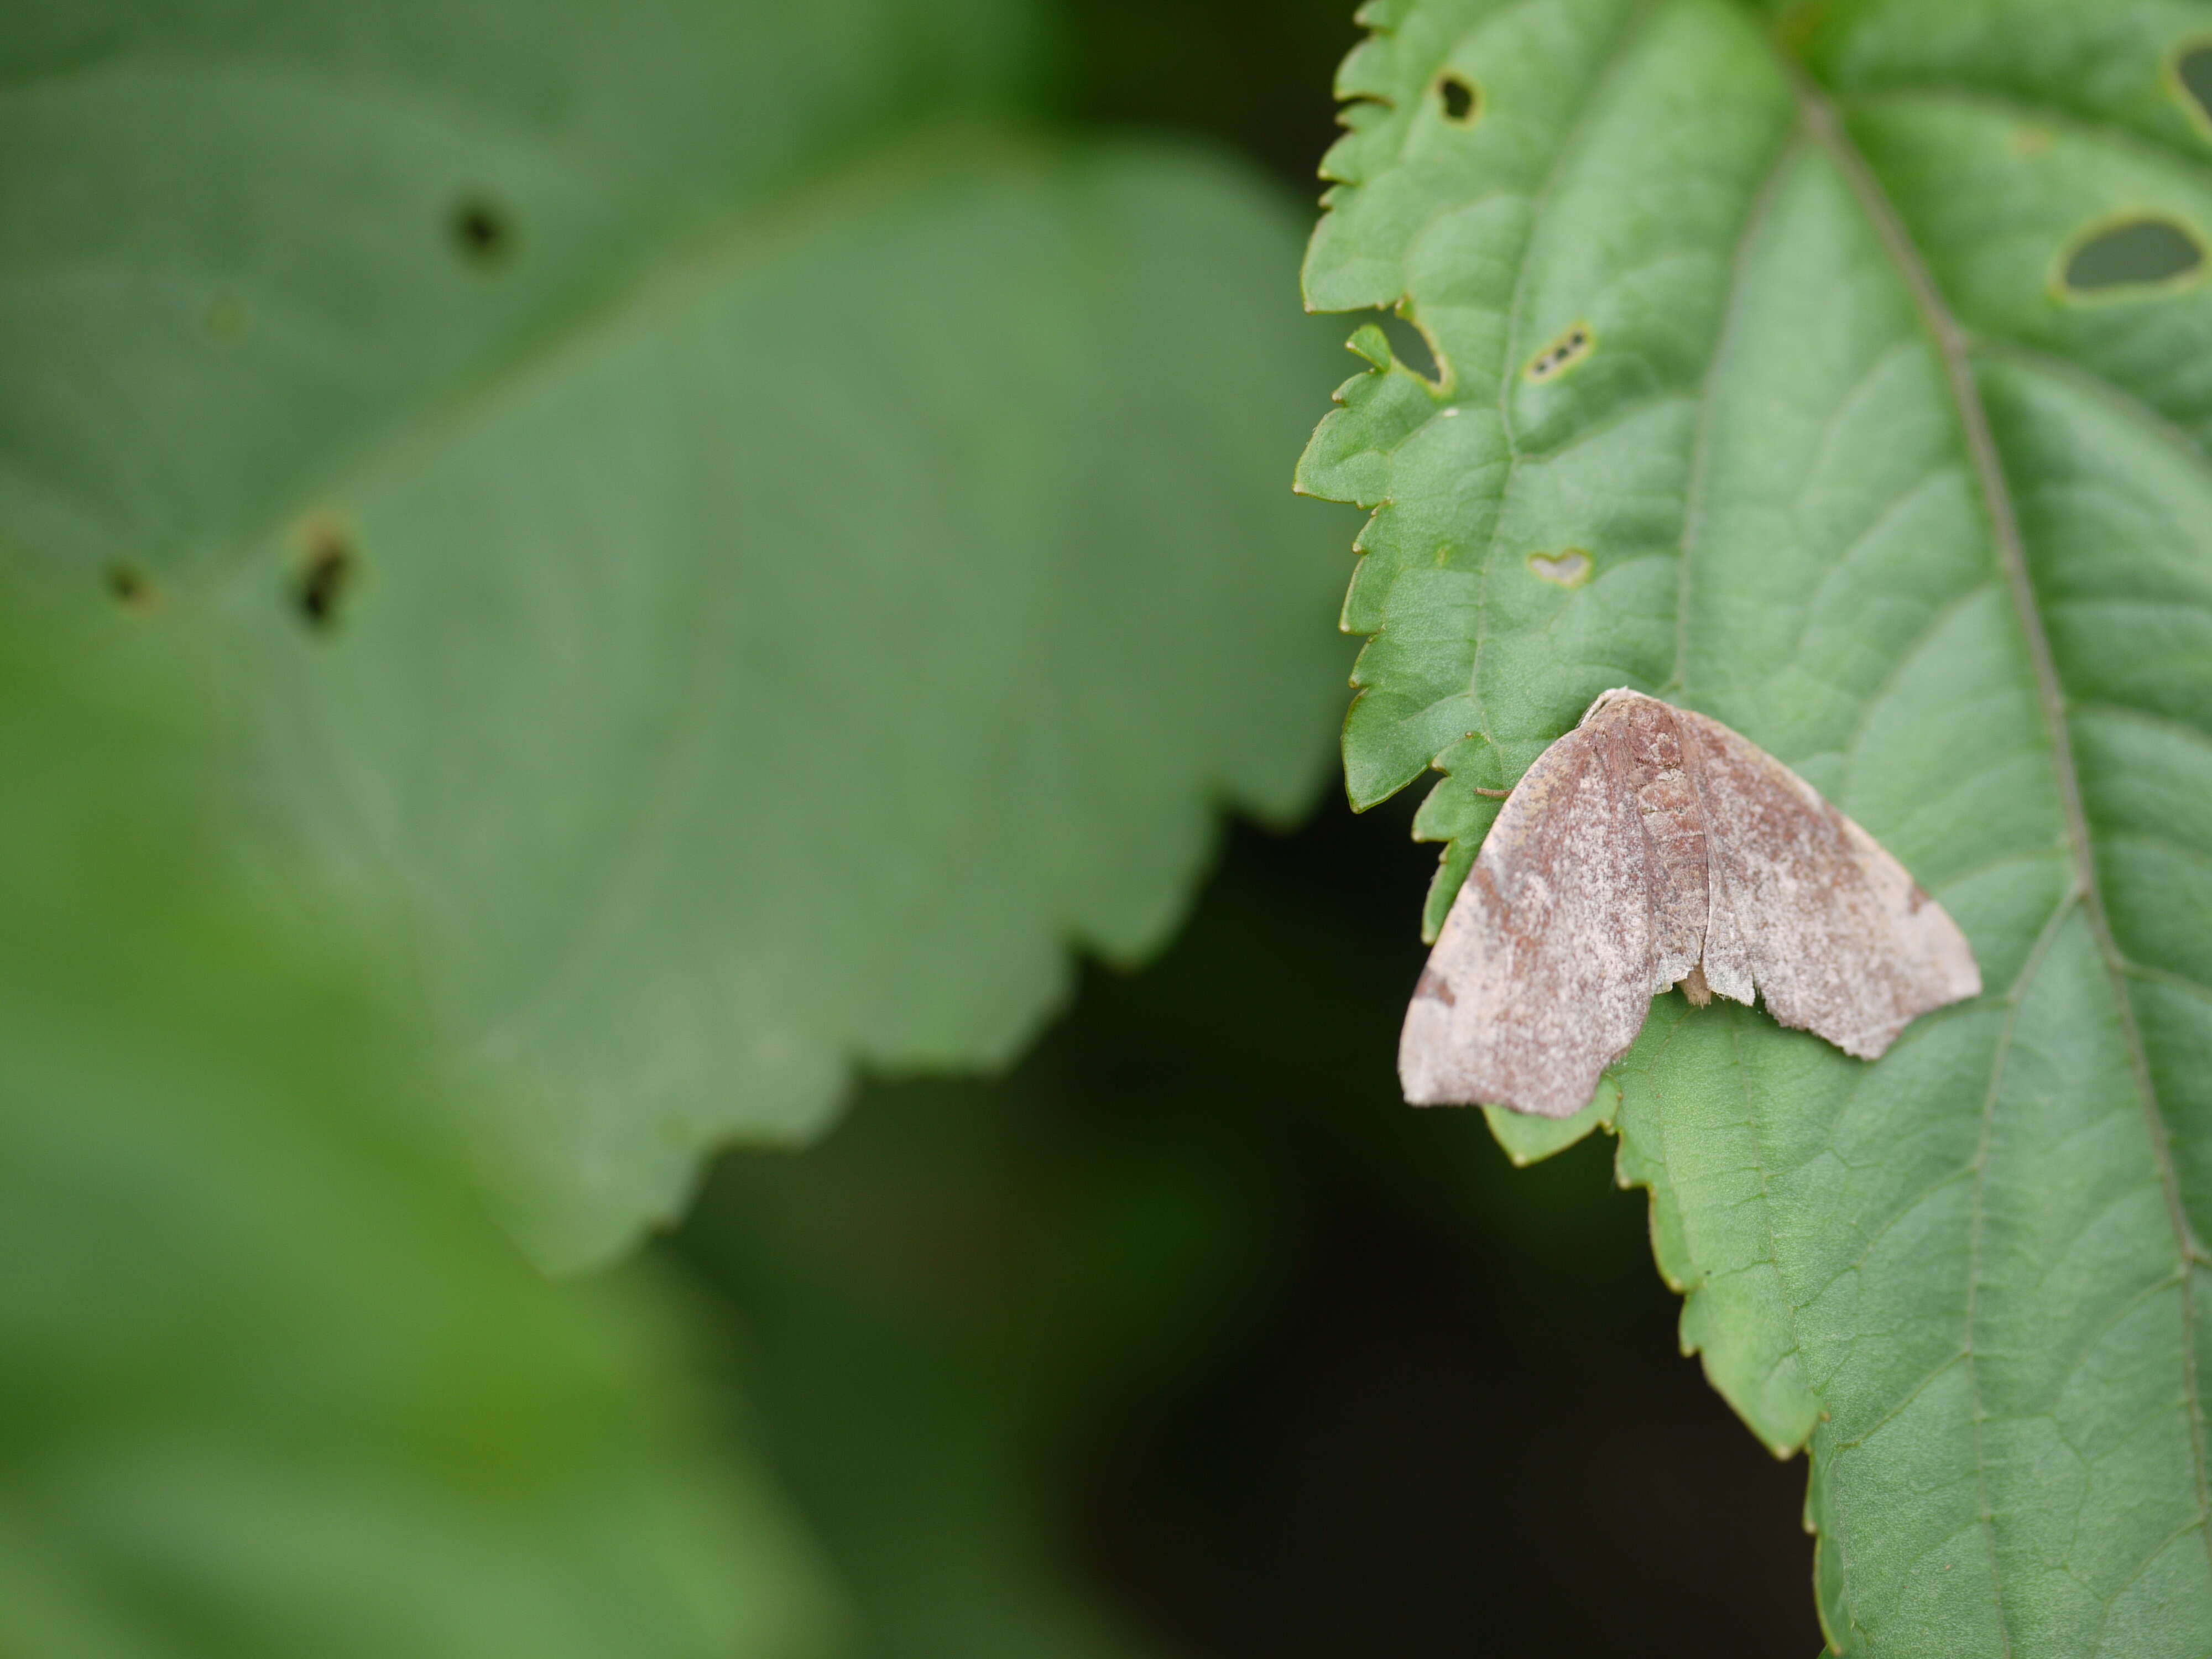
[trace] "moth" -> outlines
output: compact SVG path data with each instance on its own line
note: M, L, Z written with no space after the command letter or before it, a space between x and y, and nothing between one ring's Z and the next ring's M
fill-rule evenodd
M1601 1073L1632 1046L1655 996L1678 984L1696 1006L1719 995L1748 1005L1759 994L1780 1024L1812 1031L1856 1057L1876 1059L1919 1014L1980 994L1980 971L1962 932L1886 850L1788 768L1718 721L1629 690L1599 696L1577 726L1541 753L1510 793L1454 903L1413 994L1401 1033L1399 1073L1410 1104L1490 1103L1554 1119L1571 1115L1591 1100Z

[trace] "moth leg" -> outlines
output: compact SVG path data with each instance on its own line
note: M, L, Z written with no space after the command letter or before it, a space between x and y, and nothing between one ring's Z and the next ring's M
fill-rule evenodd
M1686 975L1676 983L1675 988L1680 989L1692 1006L1700 1008L1710 1005L1713 999L1713 993L1706 980L1702 963L1694 965Z

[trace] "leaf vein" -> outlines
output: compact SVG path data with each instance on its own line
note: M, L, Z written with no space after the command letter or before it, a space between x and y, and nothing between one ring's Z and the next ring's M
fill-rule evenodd
M2206 171L2206 158L2200 153L2099 120L2094 117L2044 99L1955 84L1917 82L1896 84L1840 100L1856 108L1909 104L1946 106L1978 113L2069 130L2075 137L2097 143L2148 163L2201 173Z
M1799 92L1808 125L1843 173L1892 258L1937 348L1962 428L2033 672L2046 729L2075 872L2075 886L2106 971L2179 1257L2185 1265L2203 1255L2183 1206L2169 1134L2133 1006L2126 970L2105 912L2071 743L2065 695L2041 616L2003 465L1973 372L1967 340L1872 169L1840 129L1834 107L1800 77ZM2205 1413L2196 1362L2196 1313L2185 1274L2180 1298L2181 1353L2200 1522L2212 1522L2212 1482L2208 1482ZM2212 1569L2212 1524L2205 1525L2208 1569Z
M2200 471L2212 475L2212 455L2203 441L2137 394L2073 362L2006 337L1970 335L1971 348L1979 356L2003 360L2061 382L2100 401L2118 416L2142 428L2146 434L2181 455Z
M1802 139L1794 137L1778 146L1729 252L1728 292L1700 384L1678 551L1674 661L1668 684L1686 691L1694 550L1701 525L1706 477L1710 460L1711 412L1715 404L1714 387L1742 315L1743 282L1749 250L1771 213L1790 161L1801 153Z

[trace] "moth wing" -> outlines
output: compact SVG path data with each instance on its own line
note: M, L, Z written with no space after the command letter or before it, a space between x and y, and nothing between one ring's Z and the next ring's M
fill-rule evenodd
M1919 1014L1980 994L1981 980L1970 945L1953 921L1872 837L1781 763L1725 726L1688 711L1678 711L1705 811L1711 886L1705 973L1714 989L1747 1002L1753 985L1779 1024L1812 1031L1859 1058L1875 1059Z
M1454 903L1407 1011L1399 1054L1405 1097L1411 1104L1491 1103L1557 1119L1571 1115L1589 1102L1603 1069L1631 1046L1650 1009L1652 940L1650 850L1635 805L1613 763L1617 740L1602 727L1583 726L1568 733L1537 758L1507 800Z

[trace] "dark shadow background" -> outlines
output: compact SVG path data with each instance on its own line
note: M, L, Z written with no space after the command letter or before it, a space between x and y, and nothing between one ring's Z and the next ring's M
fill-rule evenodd
M1007 1079L872 1085L826 1141L801 1157L735 1153L720 1161L678 1247L739 1310L749 1386L780 1468L866 1603L876 1653L922 1656L1145 1651L1085 1644L1054 1611L1008 1612L1045 1578L1084 1576L1135 1631L1213 1659L1407 1659L1478 1655L1808 1656L1820 1650L1802 1512L1803 1464L1771 1459L1677 1348L1678 1303L1652 1267L1643 1194L1617 1190L1604 1136L1525 1171L1510 1167L1478 1112L1407 1109L1395 1091L1395 1030L1424 953L1413 929L1435 851L1410 842L1407 805L1355 818L1334 798L1306 830L1283 838L1240 826L1188 930L1161 963L1131 976L1091 969L1073 1011Z
M872 1654L948 1659L1179 1652L1207 1659L1412 1659L1471 1655L1808 1656L1818 1651L1800 1463L1772 1461L1677 1350L1677 1303L1652 1267L1643 1194L1618 1192L1602 1136L1532 1170L1512 1170L1475 1112L1409 1110L1395 1090L1395 1031L1420 962L1419 908L1437 854L1407 836L1415 792L1359 820L1334 793L1306 830L1285 837L1238 826L1188 929L1163 961L1135 975L1088 969L1073 1012L1003 1081L872 1085L834 1134L805 1155L724 1157L674 1249L732 1310L752 1427L854 1592ZM1334 127L1329 77L1355 35L1345 0L1073 0L1061 53L1065 112L1089 123L1198 128L1239 148L1305 193Z

